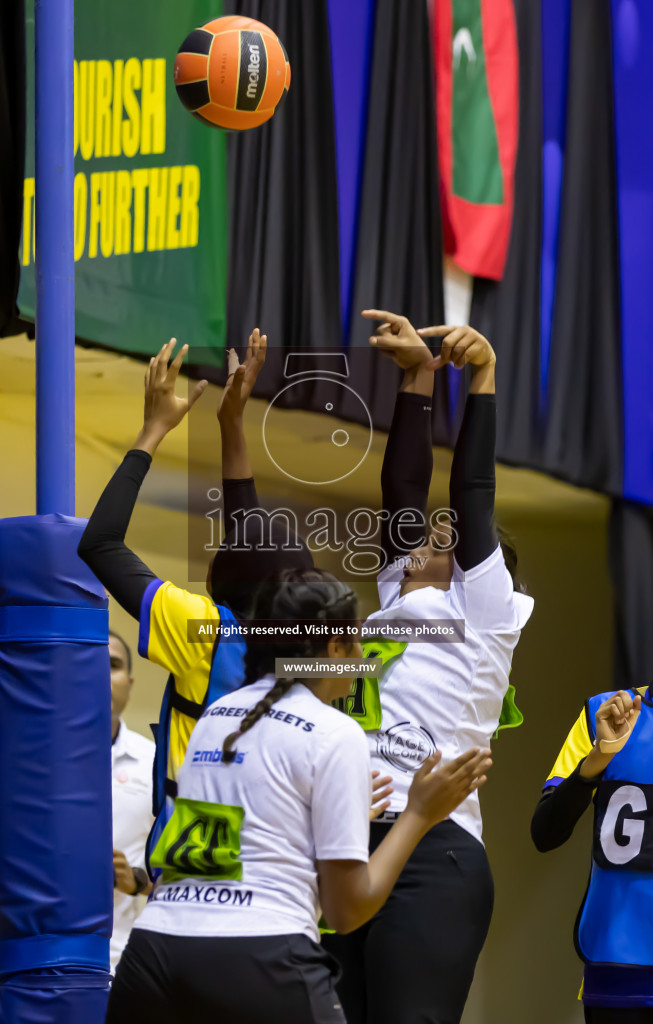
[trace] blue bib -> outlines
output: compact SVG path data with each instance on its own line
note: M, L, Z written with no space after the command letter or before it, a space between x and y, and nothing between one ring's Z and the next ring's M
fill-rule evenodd
M588 889L576 923L576 945L578 953L587 964L653 966L653 702L649 699L650 689L642 702L641 712L625 747L613 757L598 785L595 796L594 833L592 867ZM609 691L589 699L586 707L591 739L596 735L596 713L601 704L617 691Z
M177 784L168 775L171 712L173 708L198 721L205 709L221 697L241 687L244 679L244 658L246 647L244 639L224 641L218 636L215 643L208 685L204 700L200 703L188 700L177 693L173 675L169 677L163 696L158 724L152 728L156 745L153 773L153 814L155 819L146 844L146 864L152 878L152 872L149 867L150 853L154 850L163 831L173 812ZM228 607L219 605L220 625L238 625L237 620Z

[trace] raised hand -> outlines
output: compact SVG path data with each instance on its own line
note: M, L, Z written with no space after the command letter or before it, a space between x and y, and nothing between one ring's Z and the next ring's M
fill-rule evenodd
M496 358L494 351L488 340L471 326L456 327L443 325L417 329L416 333L422 338L433 337L442 339L442 346L440 354L431 360L431 368L436 370L447 364L451 364L458 369L462 369L467 363L476 368L495 364Z
M381 320L382 324L370 338L370 344L377 348L381 353L390 357L403 370L423 366L432 360L432 354L426 344L420 337L406 317L388 311L373 309L363 310L361 315L367 319Z
M621 690L602 704L596 714L596 741L603 753L616 752L624 747L637 720L641 709L641 696Z
M175 395L176 381L188 346L184 345L170 365L168 364L177 340L173 338L163 346L157 355L150 360L145 375L144 418L143 427L134 446L153 454L163 437L180 423L207 387L208 382L204 379L196 383L190 395L186 397Z
M434 771L441 758L441 753L437 752L426 759L415 775L409 791L407 809L427 823L429 828L447 818L455 808L475 790L485 783L487 778L486 774L492 764L491 750L474 748L468 751L453 761Z
M228 376L218 410L218 418L221 423L227 420L242 417L245 405L252 392L256 380L265 362L267 347L267 335L261 335L259 329L255 328L250 336L244 360L242 365L235 350L231 348L228 353Z
M592 778L603 772L615 754L619 752L627 743L639 716L641 708L641 696L621 690L604 702L599 708L596 714L596 739L593 749L581 764L580 773L583 777Z
M476 330L468 326L456 327L442 325L418 329L417 334L422 337L435 337L442 338L442 345L440 354L429 361L427 368L435 371L448 364L452 365L457 369L461 369L467 364L471 369L470 394L493 394L495 390L495 369L496 357L493 349L488 340Z

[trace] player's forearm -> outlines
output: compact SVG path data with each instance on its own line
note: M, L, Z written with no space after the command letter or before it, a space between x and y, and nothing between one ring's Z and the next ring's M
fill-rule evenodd
M605 754L601 752L598 746L595 746L587 757L581 763L579 767L579 775L585 779L595 779L603 773L613 758L614 754Z
M236 417L223 417L219 419L221 436L222 468L222 477L230 479L247 479L253 476L244 430L242 416Z
M388 561L408 552L423 543L424 537L428 496L433 466L431 414L431 398L415 393L400 392L397 396L391 427L386 445L381 476L383 507L386 517L382 524L382 546ZM424 522L421 526L413 527L402 525L400 538L398 525L394 520L402 511L413 509L422 514Z
M135 441L132 447L132 451L136 450L146 452L152 459L160 443L169 431L156 424L144 424Z
M547 852L560 846L569 839L572 834L576 824L591 802L594 786L598 780L581 775L582 762L573 773L556 787L547 790L543 793L537 806L531 824L531 836L538 851Z
M498 544L494 523L495 488L496 405L494 395L489 394L470 394L467 398L463 420L454 451L450 479L450 505L455 513L458 539L455 555L459 566L466 571L481 563L492 554Z
M157 577L123 542L141 486L152 461L143 449L129 451L110 480L98 501L80 541L78 553L109 592L133 617L139 618L142 596L151 580Z
M495 394L495 360L493 360L479 367L472 365L472 373L470 383L470 394Z
M434 382L434 371L430 370L426 370L420 365L405 370L399 392L416 394L431 398L433 394Z

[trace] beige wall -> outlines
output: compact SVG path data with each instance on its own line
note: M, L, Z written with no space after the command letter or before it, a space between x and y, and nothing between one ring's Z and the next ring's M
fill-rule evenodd
M539 855L530 841L530 820L541 786L566 735L587 696L612 685L611 598L606 570L605 541L607 502L597 498L573 515L563 507L551 514L546 508L525 512L507 509L501 517L517 536L530 591L536 599L535 612L516 653L512 676L526 721L518 731L503 734L495 743L495 768L482 798L486 842L496 882L495 915L463 1024L495 1024L500 1021L534 1024L576 1024L583 1020L581 1007L576 1001L583 969L575 954L572 937L574 921L586 885L590 861L591 818L588 813L569 842L557 851Z
M543 781L585 697L612 685L611 599L605 556L606 500L532 473L500 467L498 475L499 518L516 536L523 575L536 601L535 612L516 653L512 677L526 722L520 730L504 733L495 745L495 766L483 796L487 845L496 881L496 903L493 923L465 1017L465 1024L575 1024L583 1018L576 1000L581 972L572 944L573 921L584 890L589 863L589 817L564 849L544 856L536 853L529 838L529 821ZM77 514L88 516L102 488L137 434L142 413L142 365L126 357L78 349L77 452ZM132 519L128 542L159 575L187 586L187 436L183 427L164 442ZM6 486L0 499L1 516L31 514L34 510L34 347L24 339L3 341L0 428ZM314 499L274 471L259 440L264 403L253 403L249 415L249 440L262 499L304 502ZM215 418L216 389L210 389L195 409L192 437L197 474L211 485L219 472ZM336 507L378 503L380 463L385 437L375 436L369 456L358 473L328 490ZM162 670L136 658L134 693L126 715L128 724L148 735L148 724L156 719L164 677ZM307 460L326 457L325 439L334 427L312 414L287 412L280 423L278 442L301 450ZM111 602L111 624L137 650L137 624ZM432 508L445 493L450 455L438 452L432 492ZM349 428L354 446L367 443L359 428ZM366 593L363 604L369 609L371 597Z

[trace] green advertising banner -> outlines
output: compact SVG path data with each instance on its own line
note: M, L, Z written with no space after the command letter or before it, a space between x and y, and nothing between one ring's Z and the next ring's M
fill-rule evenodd
M75 5L75 206L76 336L122 350L151 354L172 336L202 351L202 361L222 362L225 334L228 225L225 134L199 123L180 105L173 82L173 65L179 45L192 29L222 14L221 0L99 0ZM27 0L28 126L19 307L25 319L35 318L34 235L34 39L33 0Z

